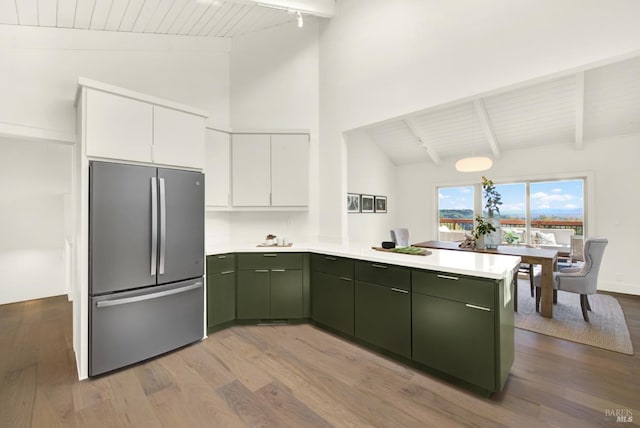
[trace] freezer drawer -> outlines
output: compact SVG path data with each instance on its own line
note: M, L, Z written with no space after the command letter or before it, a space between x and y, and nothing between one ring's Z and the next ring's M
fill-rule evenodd
M185 281L163 286L157 286L147 289L90 298L90 318L91 328L89 350L89 375L94 376L147 359L199 340L203 337L204 310L203 278L194 280Z

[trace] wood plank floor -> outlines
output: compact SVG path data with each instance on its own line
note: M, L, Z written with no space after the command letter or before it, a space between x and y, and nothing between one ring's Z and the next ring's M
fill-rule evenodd
M214 334L204 341L142 364L97 379L81 382L77 380L71 340L71 304L61 297L0 306L0 427L47 427L51 426L108 427L450 427L464 426L483 427L586 427L639 425L640 414L640 297L615 295L623 306L637 355L628 356L516 329L516 360L504 391L489 398L480 397L343 340L310 325L280 326L237 326ZM634 423L622 425L606 414L608 410L631 412Z

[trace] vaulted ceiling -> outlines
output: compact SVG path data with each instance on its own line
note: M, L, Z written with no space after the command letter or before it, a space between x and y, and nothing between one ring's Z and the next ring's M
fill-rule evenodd
M640 58L635 58L515 89L497 92L441 107L432 108L363 128L364 132L398 165L425 161L439 164L443 159L465 157L473 154L499 157L502 152L529 147L564 144L579 147L591 141L610 137L640 133Z
M125 32L230 38L275 26L288 24L296 25L297 15L284 8L272 8L268 3L288 3L284 0L276 1L266 1L264 6L255 1L231 0L0 0L0 24ZM304 19L314 18L312 12L303 12Z

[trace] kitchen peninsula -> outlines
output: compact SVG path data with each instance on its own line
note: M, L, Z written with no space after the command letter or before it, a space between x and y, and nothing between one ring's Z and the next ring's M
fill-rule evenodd
M386 355L479 392L487 394L502 390L513 362L514 349L513 296L513 275L520 262L519 257L437 250L426 256L399 254L376 251L367 246L316 243L287 247L230 246L207 249L208 329L210 333L237 323L308 322Z

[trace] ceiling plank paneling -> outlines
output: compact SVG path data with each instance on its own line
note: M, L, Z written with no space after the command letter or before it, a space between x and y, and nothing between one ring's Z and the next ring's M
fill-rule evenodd
M220 37L228 37L232 32L235 27L243 20L247 17L251 10L251 7L245 5L236 15L236 16L231 19L229 19L227 23L218 31L217 36Z
M57 26L63 28L73 28L77 2L74 0L57 0Z
M145 26L143 31L147 33L157 33L158 29L168 13L171 8L173 3L172 0L160 0L157 7L154 11L152 15Z
M0 1L0 24L11 24L13 25L18 24L18 18L15 1Z
M237 4L221 19L213 26L211 30L208 34L210 36L218 37L222 34L222 30L229 21L233 21L243 10L247 6Z
M157 33L166 34L170 31L169 30L175 22L182 14L184 10L187 6L190 0L174 0L174 2L156 31Z
M145 3L145 0L130 0L120 24L117 30L119 31L130 32L133 28L142 11L142 9Z
M213 17L219 13L221 9L221 5L211 4L209 8L205 10L203 14L198 18L190 29L187 29L187 34L192 36L201 35L201 33L205 27Z
M93 11L95 7L95 0L78 0L76 7L74 19L74 28L81 29L86 29L90 28Z
M473 101L474 109L480 124L480 126L491 149L495 157L498 158L500 157L500 149L496 138L488 115L483 103L482 99L478 99Z
M106 21L104 29L110 31L116 31L120 28L125 14L130 4L130 0L112 0L112 4Z
M266 8L256 7L250 7L247 14L228 34L229 37L233 37L245 34L251 31L252 28L261 28L257 24L263 15L267 13Z
M207 21L202 27L198 33L198 35L203 36L207 36L211 31L218 21L224 17L235 5L231 3L223 3L221 6L217 7L215 13L211 15Z
M441 163L440 158L433 146L426 136L422 135L422 132L419 128L411 118L406 118L404 121L408 128L427 152L433 163L437 165Z
M38 7L37 0L14 0L17 8L17 15L19 24L22 25L36 26L39 25L38 18Z
M104 30L106 25L110 10L114 0L96 0L95 6L93 10L93 13L91 18L90 29L95 30Z
M48 27L57 27L57 1L47 0L38 0L38 25Z
M196 3L189 7L189 12L185 11L184 17L180 21L180 25L174 29L170 29L170 33L173 34L187 35L196 23L205 13L213 5L202 3Z
M584 133L584 82L585 77L584 72L576 73L575 107L575 142L576 148L580 149L583 147Z
M136 32L145 32L145 30L150 24L150 22L161 4L161 0L145 0L141 9L133 24L131 31Z

